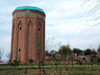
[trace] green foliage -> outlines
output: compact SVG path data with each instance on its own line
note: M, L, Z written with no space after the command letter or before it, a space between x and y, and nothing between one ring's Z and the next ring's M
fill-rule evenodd
M62 45L59 50L59 54L64 57L68 55L71 55L72 51L71 53L71 49L69 45Z
M83 64L82 61L79 61L78 64L81 65Z
M92 55L97 55L97 53L93 48L92 53Z
M78 48L73 48L73 51L74 55L78 55L76 56L82 55L82 50L81 50Z
M91 55L92 53L91 49L88 49L84 50L84 55Z
M97 57L97 62L100 63L100 57Z
M94 50L88 49L87 48L84 52L84 55L97 55L97 52L93 49Z
M83 66L85 65L74 65L73 67L71 66L58 65L57 69L54 64L51 69L50 64L49 65L45 67L46 75L54 75L54 71L55 73L55 75L60 75L60 71L59 73L60 70L62 72L61 75L67 75L65 74L70 75L100 75L100 66L96 66L96 65L93 67L92 67L89 65ZM25 73L28 73L26 75L39 75L39 71L40 73L38 66L33 66L35 67L27 65L26 67L26 65L22 66L20 65L18 68L17 66L15 72L13 69L15 68L5 65L7 66L1 67L0 65L0 75L25 75ZM50 71L53 70L52 72ZM28 66L28 70L27 68Z
M49 56L50 55L48 51L46 49L45 54L45 56Z
M97 62L97 58L96 55L92 55L91 58L90 62L91 62L92 65Z
M20 60L19 62L16 58L13 62L9 62L10 65L13 66L19 66Z
M31 58L29 61L29 64L32 64L33 62L33 60Z
M66 65L65 70L66 71L68 71L68 67Z

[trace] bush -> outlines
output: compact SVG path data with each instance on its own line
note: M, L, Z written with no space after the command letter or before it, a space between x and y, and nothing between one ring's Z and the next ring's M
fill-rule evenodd
M10 64L12 66L19 66L20 61L19 61L16 59L12 62L7 63Z
M78 61L78 64L81 65L83 64L82 61Z
M31 58L29 61L29 64L32 64L33 62L33 60Z

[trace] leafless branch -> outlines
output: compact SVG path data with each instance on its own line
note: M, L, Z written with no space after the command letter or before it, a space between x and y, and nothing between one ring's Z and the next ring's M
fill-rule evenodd
M2 62L2 58L4 54L4 50L2 49L0 49L0 62Z
M6 53L6 58L7 56L9 62L11 54L10 51Z
M82 6L83 6L87 7L85 8L89 10L88 11L82 15L88 16L89 15L94 16L91 18L93 22L94 21L95 21L95 25L92 26L100 25L100 22L96 21L99 20L100 20L100 16L99 15L95 15L99 12L100 12L100 0L82 0L83 2L82 1Z
M46 37L46 42L45 47L46 45L46 50L50 50L48 51L53 50L54 50L60 47L61 46L61 42L59 41L57 41L53 38L55 37L48 37L47 39Z

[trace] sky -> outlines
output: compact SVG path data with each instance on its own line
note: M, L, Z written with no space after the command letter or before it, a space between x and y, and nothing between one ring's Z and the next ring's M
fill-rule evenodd
M100 11L95 12L89 11L90 9L94 7L96 3L94 1L96 0L91 0L91 1L87 3L83 2L83 0L2 0L2 2L0 2L0 49L2 49L6 51L6 52L10 51L11 46L11 42L12 18L12 13L16 7L23 6L35 6L41 8L45 11L46 15L46 38L52 38L52 37L56 40L54 41L59 41L63 44L68 44L72 47L70 48L79 48L84 50L84 49L88 48L92 48L97 49L100 42L100 37L99 33L100 29L100 25L94 25L100 21L98 20L93 20L97 18L100 12ZM90 4L93 2L94 2L94 4Z

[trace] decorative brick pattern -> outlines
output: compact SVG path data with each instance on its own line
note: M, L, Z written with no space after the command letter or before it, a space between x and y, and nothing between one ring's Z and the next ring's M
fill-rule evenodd
M36 16L40 18L45 19L45 16L43 15L37 14L39 13L27 12L18 12L12 17L24 16Z

